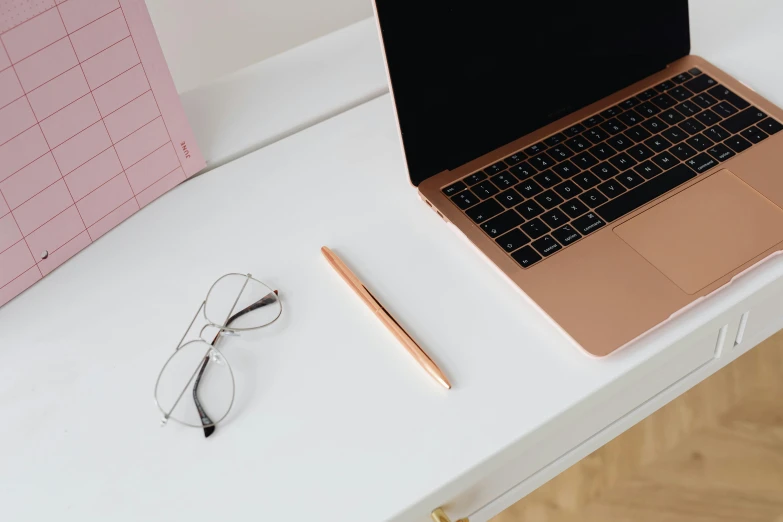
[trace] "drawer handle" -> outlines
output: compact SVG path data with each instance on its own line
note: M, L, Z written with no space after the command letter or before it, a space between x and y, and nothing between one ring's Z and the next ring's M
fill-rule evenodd
M431 517L434 522L452 522L445 513L441 507L432 512ZM457 522L469 522L468 518L464 518L456 521Z

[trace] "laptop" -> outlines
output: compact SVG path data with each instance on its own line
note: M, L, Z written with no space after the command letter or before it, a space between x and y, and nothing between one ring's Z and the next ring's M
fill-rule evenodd
M728 74L690 52L688 1L672 0L644 10L632 9L626 1L578 2L508 2L504 1L413 3L396 0L374 0L408 173L423 202L467 239L586 353L598 357L617 351L664 324L701 299L730 283L737 276L783 248L783 111Z

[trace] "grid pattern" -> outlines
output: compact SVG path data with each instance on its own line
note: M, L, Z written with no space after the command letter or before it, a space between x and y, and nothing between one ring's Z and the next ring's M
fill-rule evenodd
M4 31L0 33L0 306L167 190L187 178L168 129L119 0L0 0Z

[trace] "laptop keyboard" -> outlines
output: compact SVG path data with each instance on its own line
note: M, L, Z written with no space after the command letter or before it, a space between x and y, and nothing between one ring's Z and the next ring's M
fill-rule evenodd
M522 267L527 268L751 147L783 129L783 125L699 70L694 68L588 118L537 143L443 188L442 192Z

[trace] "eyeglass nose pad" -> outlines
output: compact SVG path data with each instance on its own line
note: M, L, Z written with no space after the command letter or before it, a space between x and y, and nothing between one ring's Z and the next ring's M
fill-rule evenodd
M210 358L213 363L220 365L224 365L225 363L225 358L222 353L214 349L213 348L210 352Z

